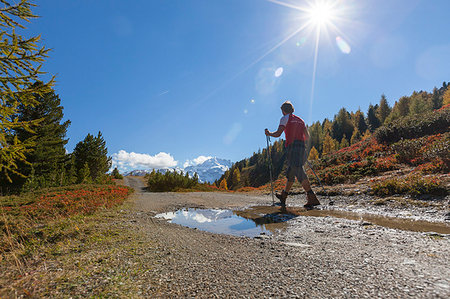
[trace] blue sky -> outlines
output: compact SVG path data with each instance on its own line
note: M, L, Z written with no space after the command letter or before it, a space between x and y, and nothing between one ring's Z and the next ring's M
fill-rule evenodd
M309 122L331 118L342 107L354 112L359 106L365 113L370 103L377 103L384 92L391 106L400 96L409 95L415 90L431 91L433 87L450 80L450 17L450 0L398 0L334 1L336 18L332 22L339 30L323 25L319 41L313 102L310 106L317 26L309 26L279 46L282 40L309 21L304 12L266 0L169 0L135 1L41 0L33 11L42 17L28 24L29 34L41 34L43 44L53 49L43 68L58 79L55 88L61 99L66 119L70 119L68 152L89 133L103 132L110 153L123 169L196 164L199 156L215 156L236 161L247 157L265 145L264 128L276 129L281 115L279 107L286 98L293 102L297 114ZM313 6L315 1L282 1L300 7ZM340 37L349 48L340 50L335 38Z

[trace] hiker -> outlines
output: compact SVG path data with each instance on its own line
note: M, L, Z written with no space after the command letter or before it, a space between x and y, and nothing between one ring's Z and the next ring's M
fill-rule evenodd
M304 171L303 166L307 159L307 152L305 143L310 138L304 122L301 118L293 114L294 108L290 101L286 101L282 104L281 109L283 116L280 121L280 123L277 131L271 133L266 127L265 132L266 136L276 137L280 137L283 132L285 133L287 153L287 160L288 168L286 173L287 181L285 188L281 194L276 193L276 197L280 200L281 206L285 207L288 193L292 186L296 177L306 192L307 196L307 203L303 206L308 209L312 209L314 206L321 205L311 188L310 183Z

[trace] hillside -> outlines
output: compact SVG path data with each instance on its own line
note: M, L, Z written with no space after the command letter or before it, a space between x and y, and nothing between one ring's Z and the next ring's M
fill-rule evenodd
M355 113L349 113L343 107L331 122L327 118L321 123L317 122L308 128L311 138L309 159L327 192L332 194L337 193L351 194L364 192L378 195L401 194L430 194L443 195L448 194L449 185L450 155L450 105L446 102L450 93L448 86L445 82L440 89L435 88L433 93L415 92L409 97L403 97L396 102L392 108L388 106L384 95L377 106L370 105L367 117L359 110ZM216 184L226 179L228 189L248 191L253 188L267 190L269 181L269 159L266 148L247 158L235 163ZM284 140L279 139L268 149L273 167L276 189L281 189L285 181L285 156ZM304 166L311 181L318 186L318 181L309 167ZM353 131L349 140L346 131ZM302 189L297 185L294 192Z

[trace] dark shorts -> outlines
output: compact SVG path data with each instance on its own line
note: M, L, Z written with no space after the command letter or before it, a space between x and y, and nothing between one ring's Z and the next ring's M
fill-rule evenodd
M300 182L308 178L307 177L304 171L303 166L305 162L305 143L301 141L297 140L290 144L287 148L287 164L288 168L287 169L286 176L289 182L293 182L296 176L299 182Z

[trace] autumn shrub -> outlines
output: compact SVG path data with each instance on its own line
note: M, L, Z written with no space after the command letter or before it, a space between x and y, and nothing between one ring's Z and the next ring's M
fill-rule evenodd
M0 252L4 251L14 243L20 243L24 241L29 230L38 225L44 225L53 221L79 214L84 215L90 214L99 209L111 208L122 203L133 190L125 186L105 185L71 185L73 186L55 188L43 189L33 193L28 193L17 196L6 196L0 197L0 211L2 215L0 222L0 230L2 233L0 241Z
M450 109L446 108L429 112L424 114L407 116L377 129L374 134L375 137L379 143L393 143L403 139L412 139L422 137L428 135L435 135L435 134L448 132L450 125Z
M374 195L384 196L398 194L422 195L423 194L446 195L448 192L442 182L436 177L422 177L418 175L412 175L407 177L399 178L395 178L379 182L374 183L371 187Z

